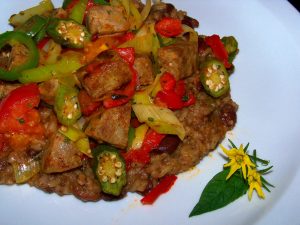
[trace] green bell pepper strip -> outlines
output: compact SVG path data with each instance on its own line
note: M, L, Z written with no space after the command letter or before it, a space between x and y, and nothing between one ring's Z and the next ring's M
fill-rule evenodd
M216 98L220 97L228 92L230 88L229 77L226 69L221 61L214 59L212 59L207 61L201 66L200 73L200 79L203 86L207 93L212 96Z
M20 31L26 33L28 36L33 37L37 35L47 23L47 19L43 17L38 15L34 15L23 24L15 29L15 31Z
M46 34L46 30L47 26L44 26L33 38L33 40L37 43L38 43L43 39L45 38Z
M66 126L70 126L74 124L81 116L81 112L79 103L78 98L78 89L74 88L64 85L61 84L57 91L55 99L54 107L54 111L55 111L59 122L64 125Z
M66 76L71 74L83 66L80 59L80 54L75 52L68 52L69 54L65 53L59 61L58 61L54 64L42 66L35 68L22 71L21 74L18 79L21 83L41 82L46 81L52 78L58 78Z
M106 145L102 144L93 149L92 153L95 160L93 168L94 172L100 183L101 188L104 193L110 194L116 196L120 195L123 187L126 183L126 167L125 162L118 150L113 147Z
M20 72L37 66L39 61L39 53L35 43L34 42L31 38L24 33L23 32L13 31L9 31L0 35L0 49L6 45L12 45L13 48L14 43L18 43L24 45L28 50L28 56L26 62L21 65L15 67L10 70L6 70L5 68L0 68L0 79L9 81L13 81L17 80L20 76L21 74Z
M56 42L66 47L73 48L82 48L84 47L84 43L90 41L92 35L88 32L86 27L75 21L71 19L62 19L52 18L49 23L49 24L47 28L47 34Z
M48 24L50 20L50 18L47 18L47 22L46 22L45 26L42 27L42 28L33 38L36 43L38 43L43 39L45 38L47 34L46 32Z
M79 1L72 9L70 13L69 18L72 19L77 22L81 24L82 24L84 17L87 6L88 0L79 0Z
M62 6L63 9L67 9L68 5L75 0L64 0Z
M128 145L127 149L130 149L132 145L132 143L135 137L135 127L134 129L131 125L129 128L128 135Z

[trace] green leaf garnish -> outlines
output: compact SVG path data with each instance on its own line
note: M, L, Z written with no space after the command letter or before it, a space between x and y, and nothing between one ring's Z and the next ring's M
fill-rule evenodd
M270 170L274 167L272 166L269 167L265 169L259 170L257 171L262 174L266 174L266 173L270 172Z
M248 189L248 185L240 175L234 174L230 179L226 180L226 176L227 176L230 170L223 170L213 177L209 182L204 189L203 193L202 193L199 201L194 208L190 214L189 217L195 216L221 208L227 205L240 197L246 193Z
M250 155L249 156L250 158L256 165L258 161L259 162L263 164L265 166L267 166L268 165L270 161L261 159L262 158L255 157L254 159L254 156ZM255 162L254 160L255 158Z
M228 140L229 142L233 148L237 148L237 147L229 138Z
M272 187L274 188L275 186L270 183L263 177L261 177L261 179L262 183Z
M243 195L249 190L248 195L249 200L251 200L253 190L255 190L260 198L265 198L262 188L270 192L268 186L275 187L264 179L263 175L267 174L272 171L273 165L263 169L259 169L259 165L265 167L269 164L269 161L257 157L257 152L253 149L253 155L248 154L249 142L244 148L241 144L239 148L229 139L228 140L231 146L231 149L227 149L221 145L222 150L227 155L229 163L224 164L224 170L220 172L211 179L204 189L198 202L193 209L189 216L190 217L198 215L221 208L227 205Z

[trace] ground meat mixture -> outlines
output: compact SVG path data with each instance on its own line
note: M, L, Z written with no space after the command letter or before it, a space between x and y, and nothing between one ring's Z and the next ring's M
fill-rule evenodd
M160 153L154 152L151 156L151 161L148 166L135 165L128 171L127 178L127 184L124 191L144 193L156 184L160 178L168 174L176 174L185 171L198 164L200 160L216 147L223 139L227 131L232 129L236 121L236 112L238 108L237 104L231 100L230 94L219 99L212 98L203 91L198 91L194 84L197 79L197 75L186 80L188 86L193 87L193 91L197 94L197 101L195 105L178 110L176 114L179 119L183 124L187 134L185 138L174 153ZM84 201L95 201L101 199L100 188L89 163L85 163L83 167L62 173L52 174L39 173L30 180L29 184L50 193L54 192L60 195L72 194ZM15 184L12 167L7 161L7 157L0 160L0 184Z
M85 16L85 23L76 24L77 33L66 26L55 35L79 35L75 40L87 38L86 43L82 46L63 37L53 37L48 29L45 33L62 52L56 57L59 68L55 64L45 65L32 58L26 72L41 69L32 76L23 76L22 66L28 59L31 49L27 46L10 41L0 48L0 184L12 185L25 183L49 193L55 193L59 195L73 195L82 201L117 200L124 197L129 192L136 192L144 195L157 185L165 175L175 175L188 170L196 165L225 138L226 132L234 128L237 120L237 104L231 99L229 82L225 82L234 67L228 68L238 51L237 46L230 46L227 59L222 59L206 41L206 36L198 35L193 29L199 26L199 22L168 3L159 2L148 8L149 15L144 16L144 5L138 0L134 0L128 9L121 4L89 6ZM54 9L44 15L56 20L69 18L69 10L61 9ZM78 68L71 71L63 67L62 59L75 56L66 64ZM148 134L152 134L161 141L155 144L153 140L147 140ZM14 68L21 70L16 73L11 73L15 78L4 75ZM223 48L223 54L226 50L220 37L213 36ZM165 32L160 32L161 28L172 32L170 37L164 37ZM174 25L179 24L179 33L172 34ZM156 26L162 21L169 21L172 26L166 24L162 27ZM47 51L47 47L40 44L37 52ZM140 115L135 110L135 106L143 106ZM44 72L48 74L50 69L51 73L47 79L42 76ZM19 25L13 23L14 15L10 20L17 30ZM139 151L136 158L126 158ZM147 154L136 160L145 149ZM133 143L138 137L142 139L137 141L134 149ZM144 145L154 144L148 149ZM134 6L136 11L129 12ZM136 131L139 126L141 133ZM63 24L71 21L67 19Z

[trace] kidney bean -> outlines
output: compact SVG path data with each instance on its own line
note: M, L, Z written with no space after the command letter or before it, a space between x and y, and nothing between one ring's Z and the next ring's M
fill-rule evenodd
M177 148L181 141L178 136L172 135L166 135L166 136L161 142L159 145L154 151L159 153L163 153L164 152L169 153L169 154L174 152Z
M234 124L235 125L237 118L236 113L236 109L233 105L229 104L224 104L221 109L220 112L221 120L223 121L224 125L228 127L229 128L233 128Z

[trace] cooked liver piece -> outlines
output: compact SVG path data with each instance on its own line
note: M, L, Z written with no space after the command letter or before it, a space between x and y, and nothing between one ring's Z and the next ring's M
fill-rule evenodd
M114 90L119 89L123 85L127 83L131 80L132 75L128 65L122 60L111 62L107 62L100 64L96 70L92 73L85 76L82 81L83 86L90 96L96 100L100 100L104 95Z
M158 51L158 61L160 65L163 72L169 72L174 75L177 80L185 78L192 75L196 71L197 67L197 43L186 41L179 41L172 45L161 48Z
M12 84L4 82L1 81L0 84L0 99L4 98L5 97L13 90L21 86L21 84Z
M96 180L91 167L88 162L83 161L83 166L77 169L76 169L62 173L55 173L51 174L39 173L31 179L28 183L32 186L34 186L45 191L49 193L53 193L54 192L60 195L64 195L71 194L75 195L76 197L84 201L98 201L101 197L101 190L98 181Z
M55 100L56 93L58 89L60 84L59 83L58 79L52 79L48 80L39 84L39 90L41 99L47 103L51 105L53 105Z
M11 57L11 64L10 62L9 70L11 70L11 69L19 66L25 63L28 59L29 50L25 45L21 44L17 44L13 46L12 49L10 57Z
M67 139L61 134L57 132L57 133L52 136L50 140L50 143L48 147L45 151L42 157L42 168L43 172L47 173L62 172L70 170L78 167L82 165L82 153L77 149L75 145L71 140Z
M150 59L147 55L137 55L135 59L134 66L134 67L138 74L139 84L140 85L148 85L152 83L154 78L153 79L153 74L152 63Z
M126 13L123 7L115 6L99 5L101 6L95 6L91 8L88 12L87 17L87 22L88 28L91 34L95 34L97 33L102 35L105 34L109 34L123 32L129 30L130 26L130 24L126 16Z
M87 127L85 131L86 134L100 142L104 141L109 143L119 148L123 149L127 146L128 138L128 132L130 124L131 112L131 106L128 102L127 104L122 106L111 108L106 110L99 116L92 118Z

